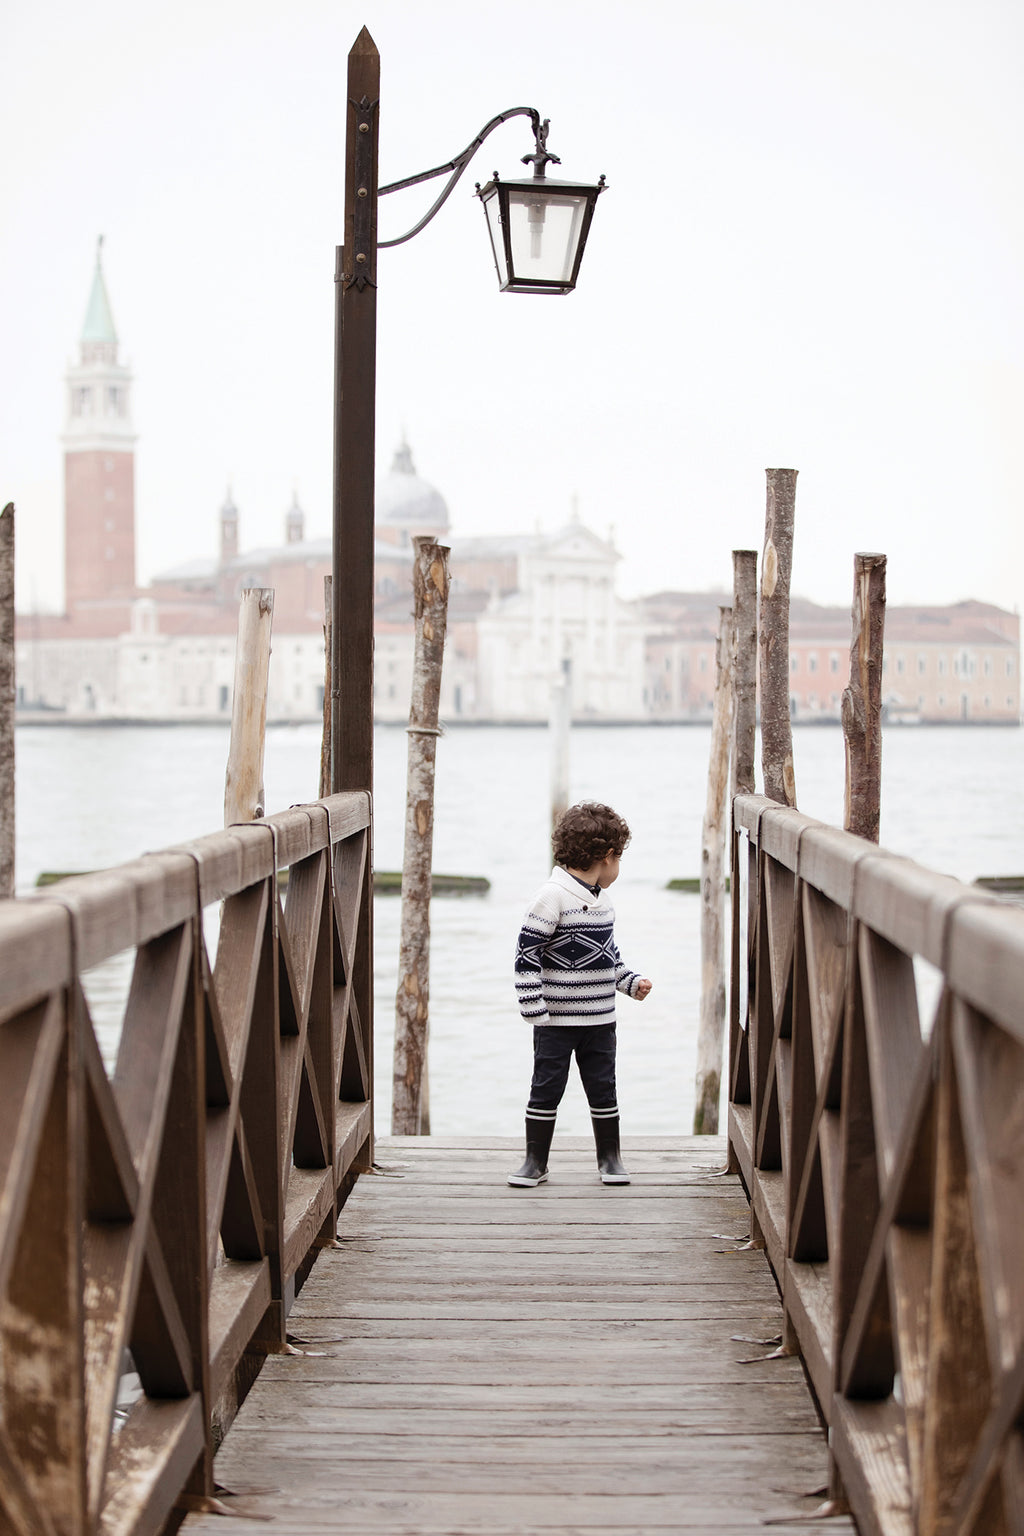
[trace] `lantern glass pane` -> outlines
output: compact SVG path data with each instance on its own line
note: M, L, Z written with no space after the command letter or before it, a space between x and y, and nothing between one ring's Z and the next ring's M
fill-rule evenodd
M580 194L554 194L547 190L541 197L526 189L509 188L509 221L513 272L516 280L525 279L548 283L571 283L574 265L588 199Z
M501 223L499 194L495 191L484 199L484 205L492 248L500 283L504 284L507 280L508 276L504 242Z

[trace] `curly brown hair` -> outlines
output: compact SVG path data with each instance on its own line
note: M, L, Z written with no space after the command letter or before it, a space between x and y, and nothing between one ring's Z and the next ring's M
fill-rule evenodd
M586 870L610 853L621 855L631 839L630 829L624 819L609 806L593 801L585 801L571 807L561 816L552 834L552 846L555 862L564 868Z

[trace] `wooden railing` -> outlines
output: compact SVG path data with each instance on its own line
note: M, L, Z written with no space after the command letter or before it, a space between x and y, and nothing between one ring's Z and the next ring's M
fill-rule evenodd
M863 1536L873 1533L1018 1533L1024 1525L1024 912L758 796L741 794L734 802L730 1150L751 1198L754 1243L763 1240L783 1296L786 1350L799 1349L829 1429L834 1496L847 1498ZM919 1009L927 978L934 984L935 1005Z
M51 888L45 896L0 904L0 1530L26 1536L159 1532L212 1493L212 1453L267 1352L286 1348L285 1316L320 1247L334 1241L337 1210L359 1168L372 1163L369 795L353 791ZM127 949L134 957L115 1069L105 1071L82 981L83 972ZM143 1391L129 1410L116 1409L129 1352ZM219 915L219 936L212 966L203 933Z

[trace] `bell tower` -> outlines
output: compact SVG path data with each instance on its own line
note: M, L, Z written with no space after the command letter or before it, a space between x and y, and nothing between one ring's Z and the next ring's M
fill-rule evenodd
M65 608L69 615L116 601L130 601L135 592L134 432L130 412L131 373L118 359L118 341L101 265L102 240L100 236L91 291L79 345L79 360L68 369L66 418L63 438L65 470Z

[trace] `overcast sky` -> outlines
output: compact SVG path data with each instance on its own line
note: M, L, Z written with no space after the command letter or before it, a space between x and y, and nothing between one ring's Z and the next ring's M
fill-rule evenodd
M1024 321L1024 6L1015 0L588 0L556 0L525 11L475 0L294 0L39 1L3 7L0 183L0 498L18 503L19 605L62 602L61 453L65 367L76 356L99 236L122 353L134 369L139 577L216 549L217 512L229 481L240 510L242 546L279 541L294 488L313 536L330 532L334 248L341 238L346 54L364 22L381 50L381 182L451 159L498 110L531 104L551 119L550 144L568 177L607 176L576 293L564 299L500 295L472 182L516 173L533 140L523 119L498 129L433 225L379 260L378 467L384 471L404 430L420 472L447 497L455 534L562 525L577 498L581 518L601 534L615 526L623 592L729 585L731 548L762 546L765 466L799 468L793 590L823 602L850 602L854 550L887 552L889 601L1024 600ZM382 203L381 238L404 231L431 200L423 187Z

